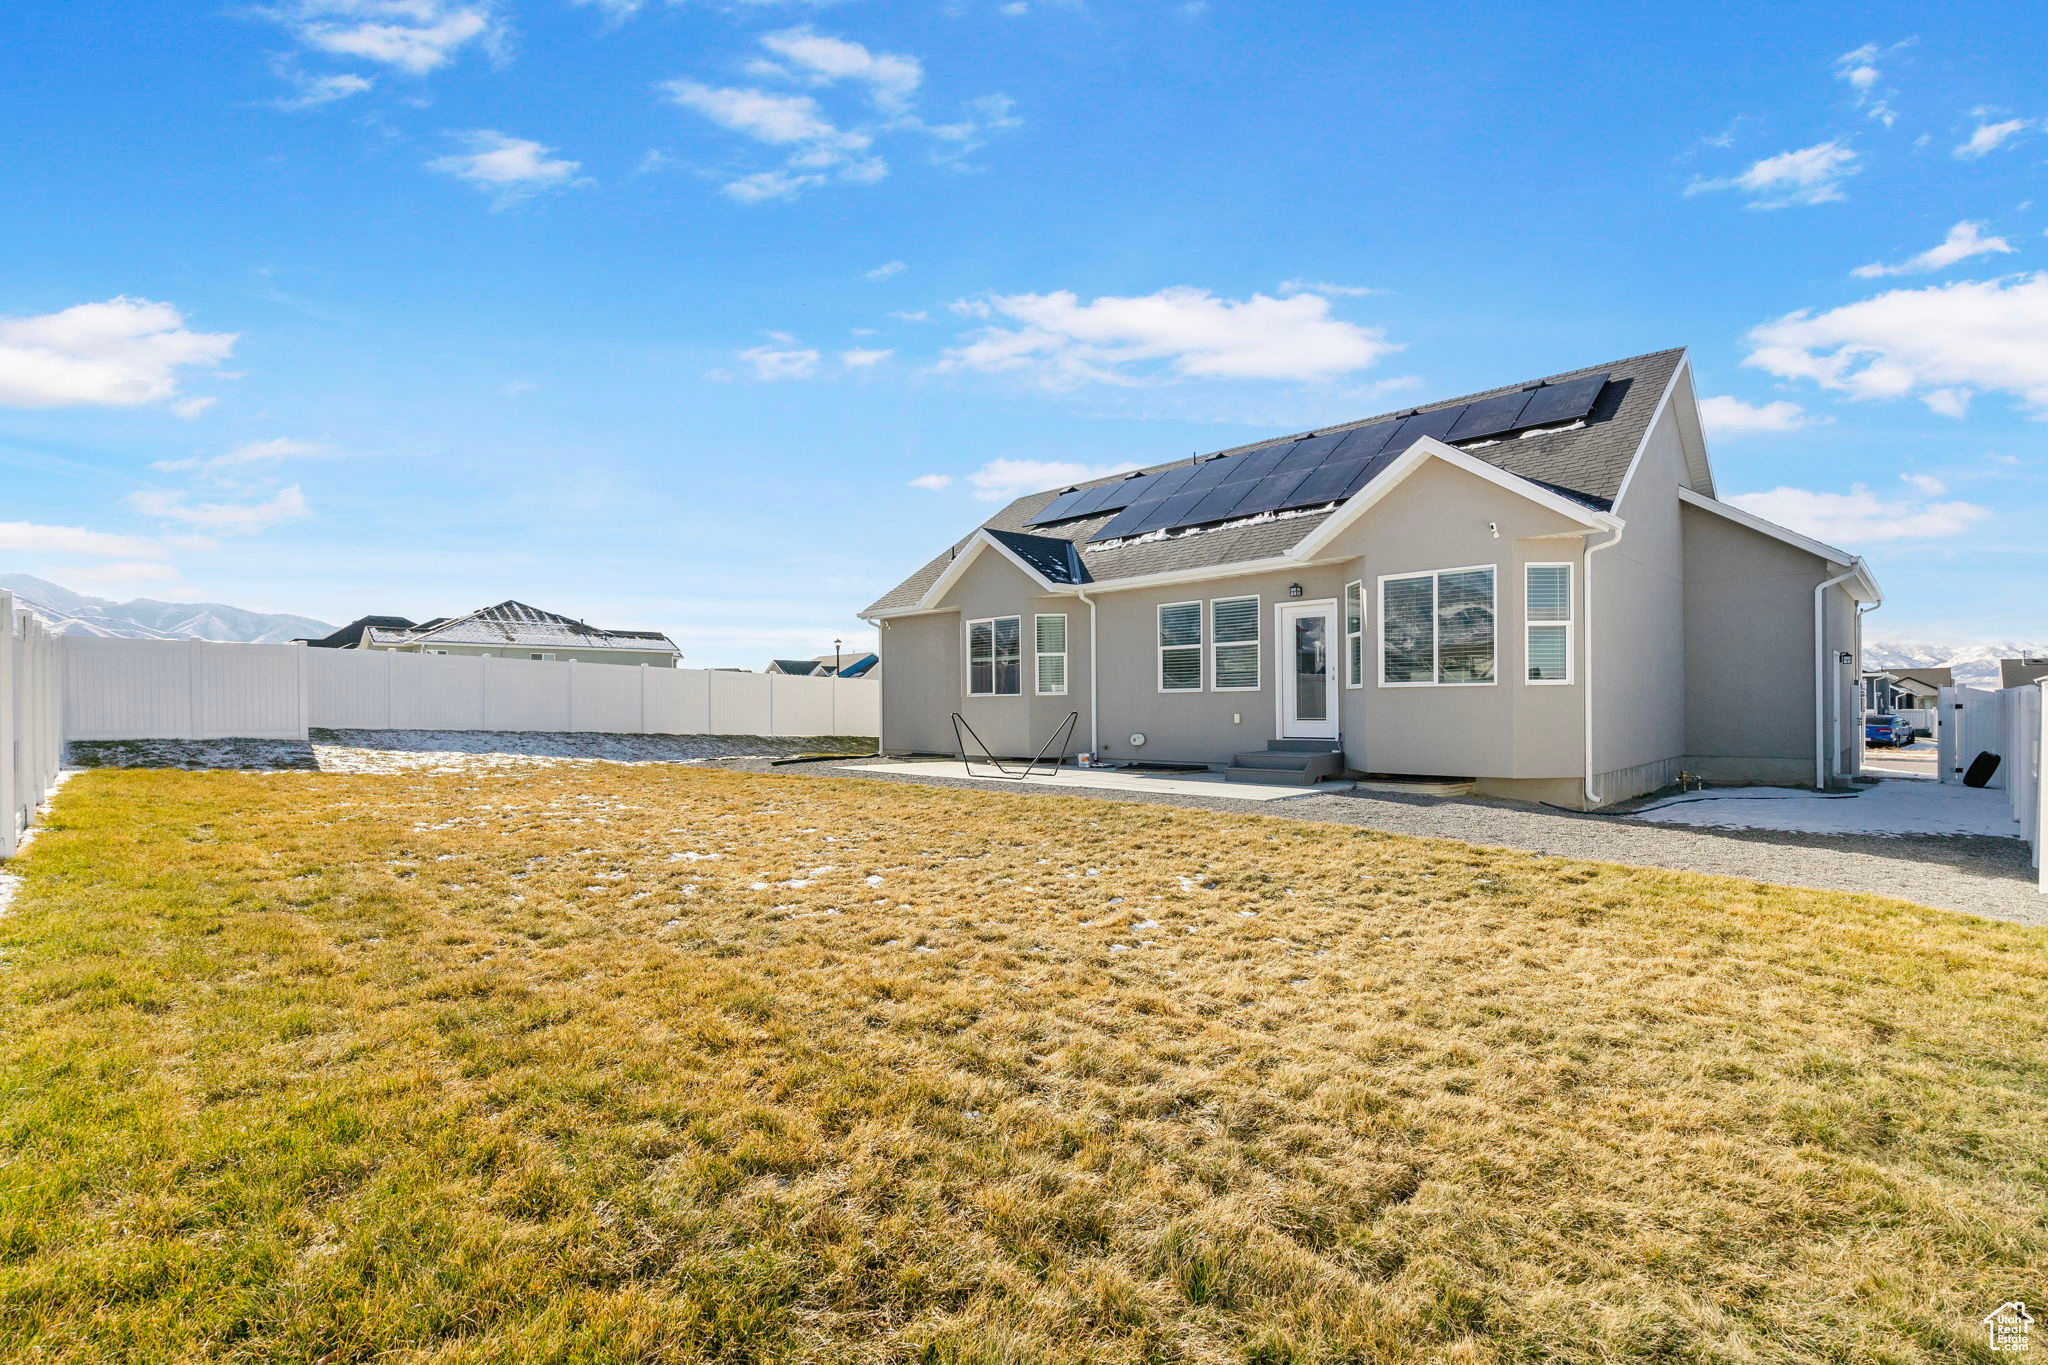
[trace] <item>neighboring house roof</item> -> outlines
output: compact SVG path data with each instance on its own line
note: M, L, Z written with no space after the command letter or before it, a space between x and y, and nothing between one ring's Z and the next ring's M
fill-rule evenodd
M372 629L402 630L416 628L416 623L402 616L370 615L361 617L323 637L302 640L310 647L327 648L359 648L366 634Z
M816 660L804 659L774 659L765 671L772 674L808 676L822 672L830 674L830 668Z
M407 629L370 628L369 643L389 646L432 645L512 646L538 648L610 649L649 652L681 653L671 640L660 632L606 630L511 599L456 618L442 618Z
M2000 659L2001 688L2010 688L2032 684L2048 677L2048 659L2029 656L2023 659Z
M837 676L844 679L854 679L864 676L873 670L880 662L878 653L865 653L858 658L844 664L838 671Z
M1936 691L1940 688L1954 684L1952 667L1898 668L1887 670L1888 674L1899 682L1912 685L1918 691Z
M1078 585L1210 569L1284 556L1339 513L1329 506L1182 533L1138 538L1091 548L1089 540L1115 516L1113 511L1043 527L1029 527L1032 518L1066 490L1050 489L1017 499L865 609L865 614L915 609L962 557L992 544L1049 584ZM1444 447L1580 507L1602 512L1611 508L1660 405L1685 358L1683 350L1669 350L1608 363L1289 436L1269 438L1201 458L1234 455L1311 435L1343 432L1393 418L1460 405L1530 387L1606 372L1610 378L1585 421L1564 428ZM1397 461L1351 497L1357 503L1401 467ZM1071 486L1086 488L1128 477L1120 474ZM1694 478L1711 492L1703 463ZM1164 471L1186 462L1176 461L1140 472Z

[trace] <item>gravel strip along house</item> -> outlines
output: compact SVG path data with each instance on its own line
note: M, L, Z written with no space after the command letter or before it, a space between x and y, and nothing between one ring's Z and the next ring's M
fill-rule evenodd
M955 713L998 755L1032 755L1078 712L1073 746L1111 760L1203 764L1237 780L1299 782L1339 771L1470 781L1478 793L1591 808L1664 787L1685 771L1715 780L1832 787L1858 769L1860 619L1882 596L1863 560L1718 501L1685 351L1669 350L1022 497L931 560L862 613L881 629L883 748L892 753L956 753Z

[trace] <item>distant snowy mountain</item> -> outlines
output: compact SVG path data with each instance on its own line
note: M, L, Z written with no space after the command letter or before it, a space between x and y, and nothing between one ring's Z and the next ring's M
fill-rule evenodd
M273 643L329 634L335 627L315 619L289 614L261 613L216 603L174 603L142 598L123 603L85 596L26 574L0 574L0 590L12 591L23 605L61 634L147 639L199 639L215 641Z
M1866 642L1864 650L1864 666L1869 669L1951 666L1958 685L1994 688L2000 687L1999 659L2026 656L2041 657L2048 654L2048 643L2002 642L1961 647L1916 643Z

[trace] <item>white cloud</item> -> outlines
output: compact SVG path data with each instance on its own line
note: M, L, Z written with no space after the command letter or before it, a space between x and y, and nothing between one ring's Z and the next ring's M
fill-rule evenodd
M760 40L764 46L797 68L799 73L821 84L851 79L866 84L877 104L889 110L902 110L923 79L922 65L916 58L902 54L876 53L859 43L818 34L807 26L765 35Z
M80 405L135 406L175 399L180 369L215 366L230 353L237 334L188 331L182 315L173 305L119 296L103 302L80 304L49 315L0 318L0 405L34 408Z
M1994 123L1981 123L1965 141L1954 148L1952 154L1959 159L1978 159L2007 143L2029 127L2028 120L2013 119Z
M246 444L216 456L152 462L150 469L166 472L196 471L206 474L216 474L224 470L246 468L253 465L266 465L293 458L321 457L332 453L324 446L286 438L275 438Z
M1760 160L1738 175L1723 179L1696 179L1686 188L1686 195L1729 189L1741 190L1751 196L1748 207L1764 209L1838 201L1845 197L1839 188L1841 180L1859 170L1858 153L1835 139Z
M426 162L426 168L465 180L493 197L499 208L544 190L570 184L582 163L548 156L552 149L536 141L512 137L494 130L480 129L459 134L471 149L467 152L440 157Z
M1986 224L1980 222L1964 221L1952 226L1943 242L1901 262L1891 264L1873 263L1858 267L1851 272L1855 277L1868 278L1937 271L1966 259L1987 254L2011 253L2015 250L2004 237L1982 235Z
M893 260L863 273L863 278L876 282L885 281L906 269L905 263L899 260Z
M815 372L821 358L819 350L792 346L779 347L765 344L740 351L737 357L751 367L754 379L766 381L809 377Z
M1362 297L1385 293L1380 289L1362 286L1350 286L1331 283L1291 279L1281 283L1277 291L1284 295L1303 293L1317 294L1333 297Z
M930 491L942 491L950 486L954 481L953 476L935 473L919 476L906 482L908 486Z
M1932 497L1937 497L1947 493L1947 484L1941 479L1931 475L1915 473L1905 473L1900 476L1902 480L1923 494Z
M880 138L922 135L931 140L935 160L954 161L983 142L992 131L1017 126L1008 97L996 94L968 100L963 118L949 123L928 122L913 106L924 75L921 61L910 55L874 51L861 44L800 27L763 35L759 40L767 54L743 65L749 74L766 83L798 83L822 92L850 85L869 97L845 119L835 118L813 94L763 86L715 86L687 78L665 82L659 88L673 102L758 143L787 150L780 166L726 173L722 192L745 203L790 198L825 184L874 184L889 174L889 162L872 149Z
M458 3L453 0L300 0L277 12L302 44L315 51L387 65L414 75L424 75L448 63L462 49L476 42L488 45L502 39L504 29L491 3Z
M932 320L930 312L924 310L891 312L889 316L900 321L918 323L928 322Z
M1836 78L1846 83L1853 92L1856 106L1864 110L1867 116L1889 128L1896 122L1896 115L1878 86L1883 75L1878 62L1911 46L1917 39L1910 38L1885 48L1875 43L1867 43L1836 58L1834 63Z
M98 556L161 557L165 551L158 542L142 537L90 531L84 528L35 524L26 522L0 522L0 551L78 554Z
M1781 399L1755 406L1731 396L1715 396L1699 400L1699 410L1703 421L1711 434L1717 437L1732 438L1759 432L1774 433L1794 431L1813 424L1815 419L1796 404Z
M1816 315L1802 310L1751 329L1750 352L1743 362L1785 379L1804 379L1856 399L1887 399L1915 396L1938 414L1960 416L1977 392L2005 392L2039 412L2048 413L2048 272L1994 280L1895 290Z
M1783 486L1763 493L1737 495L1727 500L1752 513L1834 545L1852 549L1860 545L1888 541L1936 539L1957 536L1990 515L1988 509L1966 502L1930 502L1914 499L1886 500L1859 483L1848 494L1822 493Z
M71 582L86 582L103 585L152 583L176 580L181 576L176 568L165 563L141 561L119 561L92 565L64 565L43 567L39 576Z
M310 509L299 487L292 485L280 490L266 501L250 503L215 503L187 504L185 491L139 491L128 496L130 505L141 514L202 527L223 534L254 534L285 522L310 516Z
M171 411L177 416L188 420L197 418L216 403L217 399L212 396L191 396L174 401L170 405Z
M1010 459L995 459L967 476L967 482L975 489L971 496L980 501L1007 501L1026 494L1103 477L1140 467L1130 462L1094 466L1073 462Z
M895 353L892 349L868 349L857 348L840 351L839 358L847 368L866 368L875 366Z
M296 95L271 102L273 108L289 111L298 111L321 106L364 93L373 88L374 80L355 74L334 74L315 77L293 69L284 73L297 89Z
M1845 81L1858 91L1868 90L1879 79L1880 73L1874 63L1880 52L1875 43L1868 43L1836 59L1837 77Z
M1256 293L1246 300L1222 299L1200 288L1177 286L1136 298L1105 296L1084 303L1072 291L987 297L956 304L956 310L1001 321L969 334L964 344L948 351L939 369L1018 373L1055 387L1087 382L1138 384L1166 377L1322 380L1368 367L1400 347L1386 341L1382 331L1332 318L1328 299L1311 293L1275 298Z

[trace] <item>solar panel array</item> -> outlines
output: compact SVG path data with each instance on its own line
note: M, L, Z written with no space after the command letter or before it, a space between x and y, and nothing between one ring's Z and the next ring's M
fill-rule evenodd
M1036 526L1111 512L1118 513L1091 538L1100 541L1341 501L1353 495L1423 436L1459 443L1579 419L1589 414L1609 376L1604 373L1380 422L1348 431L1285 441L1233 456L1218 457L1063 493L1027 523Z

